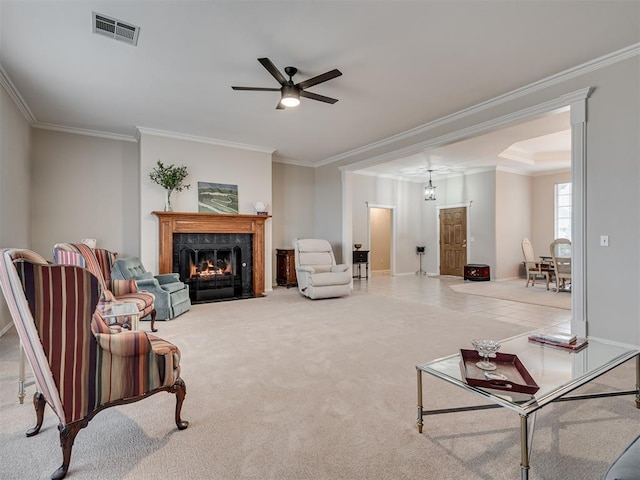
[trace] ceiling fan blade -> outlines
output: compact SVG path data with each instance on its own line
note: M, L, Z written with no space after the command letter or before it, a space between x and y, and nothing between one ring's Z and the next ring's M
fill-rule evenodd
M307 88L332 79L342 75L342 73L337 69L335 69L330 71L312 78L304 81L297 84L297 86L303 89Z
M280 88L262 87L249 87L234 86L230 87L234 90L253 91L278 91L282 90Z
M336 103L338 100L333 98L301 90L300 92L300 96L311 99L327 103L332 104Z
M258 60L281 85L286 85L287 81L283 75L271 61L269 58L259 58Z

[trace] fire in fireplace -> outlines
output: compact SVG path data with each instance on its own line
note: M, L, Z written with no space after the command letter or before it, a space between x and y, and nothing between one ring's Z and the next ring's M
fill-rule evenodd
M179 275L181 280L189 285L192 303L199 303L253 297L251 259L252 253L251 236L240 234L174 234L174 269Z

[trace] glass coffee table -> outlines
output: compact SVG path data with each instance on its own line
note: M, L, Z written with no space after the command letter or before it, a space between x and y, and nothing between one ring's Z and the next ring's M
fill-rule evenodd
M557 347L539 344L528 340L529 333L501 341L500 352L515 354L520 360L540 388L535 394L528 394L469 385L461 368L462 354L458 353L447 357L437 359L417 366L417 388L418 410L417 424L418 430L422 434L423 416L503 407L520 415L521 466L521 480L528 480L529 474L532 437L535 425L535 415L538 410L553 402L625 395L635 395L636 408L640 408L640 349L635 346L624 346L597 340L589 339L587 346L577 351L572 351ZM481 405L424 410L422 373L429 374L482 397L489 402ZM634 357L636 361L635 376L635 389L576 395L567 395L572 391L588 383Z
M105 321L110 325L119 325L124 329L137 331L139 327L139 322L140 312L137 305L131 302L105 302L107 303L97 305L97 310Z

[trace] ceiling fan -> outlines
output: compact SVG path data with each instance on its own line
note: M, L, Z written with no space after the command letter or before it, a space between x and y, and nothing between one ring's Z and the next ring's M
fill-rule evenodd
M250 87L232 86L232 90L259 91L281 91L281 99L277 104L276 109L282 109L299 105L301 96L307 98L331 104L335 104L338 100L333 98L309 92L305 89L327 81L342 75L342 74L337 68L304 81L294 84L292 78L297 72L297 68L289 66L285 67L285 72L290 78L287 80L269 58L258 58L258 60L265 68L280 84L281 88L261 87Z

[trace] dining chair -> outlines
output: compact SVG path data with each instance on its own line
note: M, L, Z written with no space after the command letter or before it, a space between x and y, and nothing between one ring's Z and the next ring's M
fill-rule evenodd
M537 278L545 278L547 290L549 290L550 276L550 272L547 266L542 264L543 263L537 260L531 243L528 238L524 238L521 243L523 253L525 260L525 266L527 278L526 288L528 287L530 282L533 287Z
M552 257L554 269L553 280L556 285L556 293L568 289L567 285L571 285L571 269L572 259L571 240L564 238L557 238L550 245L550 253Z

